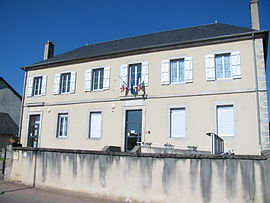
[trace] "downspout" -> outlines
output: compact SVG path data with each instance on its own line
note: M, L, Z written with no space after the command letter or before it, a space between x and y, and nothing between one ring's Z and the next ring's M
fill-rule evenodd
M27 78L27 71L23 70L25 71L24 78L23 94L22 96L21 107L20 117L19 130L19 137L18 135L19 139L19 143L21 144L21 140L22 128L22 122L23 118L24 106L25 97L25 93Z
M254 61L254 65L255 81L255 89L256 95L257 111L257 116L258 132L258 138L260 150L262 150L261 132L261 124L260 117L261 119L260 112L259 95L258 85L258 81L257 64L256 54L255 43L255 36L253 32L252 37L253 53Z

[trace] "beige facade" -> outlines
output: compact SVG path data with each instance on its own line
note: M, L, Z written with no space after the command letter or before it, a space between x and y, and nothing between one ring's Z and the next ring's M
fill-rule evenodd
M27 141L30 115L40 114L40 126L38 147L93 150L101 150L105 145L120 146L123 152L125 148L126 111L135 109L142 110L142 142L152 143L152 146L163 147L167 143L171 144L176 148L185 149L189 146L197 146L199 150L210 151L210 138L204 133L211 132L217 133L217 106L231 106L233 110L233 136L223 136L226 151L232 151L237 154L260 154L261 150L268 147L269 139L267 125L268 121L268 114L265 77L265 71L263 51L260 52L259 61L254 59L258 56L258 48L252 39L213 43L209 43L204 45L155 51L151 52L76 63L26 71L26 91L29 87L29 79L34 76L47 75L45 95L25 97L24 103L21 139L23 146L27 146ZM240 52L241 75L237 78L207 81L206 76L206 56L213 54L233 53ZM141 90L136 98L131 94L126 95L120 91L120 69L123 64L134 64L148 62L148 77L149 83L146 89L146 96L142 96ZM192 81L182 83L165 85L161 83L162 67L162 61L186 57L192 57ZM85 91L85 75L87 70L95 67L110 67L109 89L100 91ZM54 94L55 75L64 72L76 72L75 92L71 94ZM184 109L185 121L185 136L178 138L170 138L170 109L177 108ZM89 114L96 111L101 112L101 137L97 139L89 138ZM66 137L57 137L58 113L68 113L68 129ZM261 65L257 69L257 62Z

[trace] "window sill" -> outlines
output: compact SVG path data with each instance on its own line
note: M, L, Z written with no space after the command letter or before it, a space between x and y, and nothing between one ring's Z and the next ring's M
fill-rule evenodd
M69 137L67 136L59 136L55 138L59 139L67 139Z

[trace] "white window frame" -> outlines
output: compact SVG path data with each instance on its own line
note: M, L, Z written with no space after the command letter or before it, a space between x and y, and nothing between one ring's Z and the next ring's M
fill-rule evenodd
M38 144L37 148L39 148L41 146L41 142L42 128L42 124L43 112L41 111L29 111L27 117L27 132L26 132L24 137L25 141L24 142L24 146L27 147L28 138L29 126L30 116L33 115L40 115L40 122L39 131L38 140Z
M168 110L168 127L169 125L168 132L169 130L168 134L170 139L182 139L187 137L187 108L184 106L170 106ZM173 110L179 110L184 111L185 120L184 127L184 135L176 136L172 136L172 119L171 115Z
M57 119L56 134L56 138L66 138L68 137L68 133L69 119L69 113L67 112L58 112L57 115ZM65 122L66 126L66 135L64 135L60 136L60 119L61 117L66 118L67 118L67 121ZM64 131L65 129L61 129Z
M140 63L132 63L128 65L128 84L130 88L131 86L131 66L133 66L134 64L135 68L135 82L133 87L137 87L138 86L137 82L138 76L138 67L140 64L141 68L141 76L140 80L142 80L142 62L138 62Z
M33 79L33 85L32 96L41 96L42 94L42 84L43 76L34 76ZM37 86L36 84L36 80L39 79ZM35 94L36 90L36 88L38 92L39 93Z
M181 84L185 83L185 58L178 58L176 59L170 59L170 71L169 69L170 73L170 84ZM175 82L172 81L172 62L175 61L177 62L177 66L176 68L177 72L176 75L177 81ZM183 81L180 81L180 72L179 70L180 62L184 63L183 64L183 75L184 73Z
M97 139L102 139L103 131L103 112L99 110L95 110L97 111L90 111L88 115L88 129L87 138L90 139L99 140ZM100 135L99 137L93 137L91 136L92 128L92 115L94 114L100 114L100 127L99 131Z
M215 116L216 120L215 118L216 126L216 134L221 137L226 138L234 138L236 134L236 112L235 108L236 110L236 105L232 103L229 103L225 102L223 103L219 103L215 105ZM233 134L227 135L223 135L219 134L219 124L218 126L219 120L218 109L223 107L232 107L233 115L233 122L232 120L233 126Z
M61 73L60 75L59 94L69 94L71 91L71 72L64 72L66 73ZM69 80L66 80L65 85L66 85L64 90L63 92L63 87L64 83L63 80L64 76L69 76ZM68 92L68 88L69 86L69 90Z
M99 91L104 89L104 67L99 67L101 68L96 68L92 69L92 77L91 75L92 79L91 90L94 91ZM98 72L98 87L96 90L94 87L94 83L95 73ZM101 77L100 71L103 71L103 75L102 88L100 88L101 79L100 75Z
M216 54L214 56L215 70L216 80L226 80L231 79L233 78L232 67L232 62L231 53L229 52L226 53ZM228 77L226 77L225 70L225 56L229 56L230 68L230 76ZM218 78L218 72L217 61L216 61L218 56L221 56L222 64L222 77Z

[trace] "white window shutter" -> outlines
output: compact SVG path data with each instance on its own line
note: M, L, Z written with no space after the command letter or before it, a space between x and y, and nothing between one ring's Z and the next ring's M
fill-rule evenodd
M104 90L108 90L110 86L110 67L104 67L104 79L103 88Z
M218 135L221 136L233 136L234 134L234 111L233 106L218 106L217 109L217 114L218 118L217 119Z
M149 63L147 62L142 62L142 77L141 82L144 82L144 85L147 86L149 85Z
M128 83L128 64L123 64L125 65L121 65L120 70L120 86L121 88L123 84L125 87L126 87Z
M85 71L85 77L84 90L87 91L91 91L92 81L92 69L89 69Z
M235 78L241 78L241 71L240 56L240 52L238 51L233 52L231 53L231 57L232 73L232 77Z
M171 134L170 136L175 138L180 137L185 137L186 135L186 129L185 109L175 109L171 110Z
M206 79L207 81L211 81L216 79L215 72L216 72L215 69L215 55L213 54L209 55L207 55L206 58Z
M95 113L91 113L90 116L90 138L101 138L101 130L102 114L99 112Z
M44 95L42 96L46 95L46 91L47 81L47 75L43 75L42 78L42 84L41 91L41 95Z
M31 97L33 92L33 85L34 77L30 77L28 82L27 93L26 92L27 97Z
M190 83L193 82L193 70L192 57L186 57L184 62L185 64L185 81L186 83Z
M75 93L76 81L76 72L71 72L70 88L70 93Z
M161 84L164 85L168 85L170 82L170 60L163 60L161 63Z
M60 80L61 74L56 74L55 77L54 84L54 88L53 93L55 94L59 94L60 86Z

